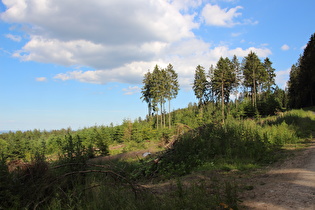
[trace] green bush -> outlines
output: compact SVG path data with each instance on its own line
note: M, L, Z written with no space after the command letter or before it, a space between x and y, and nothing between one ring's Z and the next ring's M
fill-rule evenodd
M284 144L292 143L296 143L298 139L296 132L292 129L292 125L288 125L285 123L278 125L260 125L254 120L236 120L232 118L231 119L227 119L225 124L209 124L190 131L181 136L175 144L173 148L166 151L160 156L160 160L156 167L150 167L154 170L152 171L145 170L148 176L152 176L152 174L157 172L166 176L181 175L189 173L195 168L208 162L214 162L215 159L222 158L232 160L243 160L249 163L261 163L273 161L270 158L273 152Z

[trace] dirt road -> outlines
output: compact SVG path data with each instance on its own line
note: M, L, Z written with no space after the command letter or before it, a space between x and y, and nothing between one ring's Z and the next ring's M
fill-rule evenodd
M245 193L242 206L243 205L245 209L271 210L304 209L315 210L315 141L313 141L310 146L303 151L298 153L294 158L290 158L283 163L273 168L268 172L266 174L260 175L250 180L248 184L254 187L254 189Z

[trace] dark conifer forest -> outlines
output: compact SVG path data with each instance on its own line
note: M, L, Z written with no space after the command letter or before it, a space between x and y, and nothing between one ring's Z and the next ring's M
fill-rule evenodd
M310 39L305 48L303 53L298 60L296 64L292 65L290 73L290 79L288 83L289 107L292 108L300 108L310 106L315 106L315 34L313 34Z

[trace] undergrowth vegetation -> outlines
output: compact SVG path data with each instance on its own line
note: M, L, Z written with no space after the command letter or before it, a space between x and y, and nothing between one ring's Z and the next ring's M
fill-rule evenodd
M172 112L174 126L172 128L154 129L154 121L149 122L137 120L135 125L129 121L118 127L96 127L75 131L67 130L56 132L33 132L41 139L36 143L34 136L30 136L28 144L38 145L36 150L26 143L19 145L22 139L31 133L16 133L2 134L0 143L5 147L1 147L0 178L0 209L225 209L229 208L237 209L238 203L238 185L231 180L223 180L211 175L209 181L192 181L188 184L184 183L182 177L193 172L212 171L216 173L251 170L276 161L279 157L277 153L285 144L296 145L300 142L313 137L315 130L315 119L313 111L293 110L269 117L252 119L233 116L233 111L222 124L220 116L216 116L215 107L209 106L199 110L195 105L185 109ZM155 145L157 152L146 157L140 157L133 159L115 159L96 162L90 161L93 157L137 150L142 150ZM171 180L167 186L158 185L167 180ZM120 148L112 152L109 148ZM162 149L163 145L168 145L167 149ZM150 183L155 183L154 187L150 187ZM14 145L14 149L9 148Z
M167 150L157 158L160 160L156 167L148 166L153 168L148 172L147 176L154 176L154 173L159 173L170 176L177 175L183 175L189 173L197 167L211 163L214 169L216 164L222 164L220 160L224 159L226 163L235 164L242 168L246 168L243 164L239 165L239 161L245 164L268 164L276 161L276 156L273 154L285 144L297 144L300 138L305 138L304 134L298 132L302 129L303 130L308 126L311 130L310 122L288 122L288 125L285 120L295 116L303 121L300 117L295 115L296 111L292 111L280 116L266 119L265 123L260 123L254 120L247 119L245 120L237 120L233 118L228 119L225 124L217 124L211 123L190 131L180 137L171 149ZM312 115L310 112L308 115Z

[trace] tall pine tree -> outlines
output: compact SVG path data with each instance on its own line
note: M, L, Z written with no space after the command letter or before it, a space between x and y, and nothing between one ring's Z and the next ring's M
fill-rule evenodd
M149 70L144 76L143 83L142 92L141 90L142 95L141 97L142 101L145 101L148 105L148 117L151 117L152 115L152 111L153 107L152 100L153 96L152 93L153 83L152 79L152 75Z
M243 83L245 87L250 88L250 94L252 101L252 105L256 110L257 106L257 94L259 85L262 83L263 74L265 73L264 68L260 60L257 55L253 52L250 52L245 58L244 57L242 69L243 67L243 73L244 79Z
M214 70L212 81L212 85L214 93L216 94L217 98L219 98L221 102L221 109L223 122L224 122L225 114L224 109L225 111L225 103L228 103L232 89L236 87L237 81L237 79L235 69L232 63L229 59L230 58L225 58L225 59L221 57L217 63L216 67Z
M206 76L204 67L203 67L199 65L196 68L195 72L193 88L195 95L199 102L199 106L203 105L208 101L208 97L207 90L208 82Z
M263 64L265 71L265 75L266 77L263 84L263 89L267 91L268 95L269 94L271 93L271 89L275 84L275 76L276 78L275 70L272 66L272 63L268 57L266 58L265 59Z
M288 82L288 106L291 108L298 108L302 107L301 100L301 90L302 85L300 83L299 85L300 71L300 65L298 60L298 63L293 65L292 66L290 72L290 78Z
M152 116L152 113L156 113L156 125L158 128L159 124L165 127L166 122L165 111L165 103L167 99L169 102L169 113L170 111L170 99L176 98L179 89L179 85L177 80L178 76L170 63L166 69L161 69L157 64L154 68L152 73L149 71L144 75L141 99L148 103L148 108L149 116ZM160 115L158 114L160 110ZM170 126L170 120L169 123ZM169 117L170 119L170 114ZM160 121L159 119L160 116Z
M169 64L166 69L166 78L167 92L166 96L169 102L169 127L171 127L171 120L170 103L171 99L177 98L176 97L177 95L179 90L178 75L175 71L172 65L170 64Z
M214 102L215 100L215 95L213 85L213 81L214 69L215 69L213 65L211 65L208 72L207 76L208 80L207 87L206 86L208 93L207 93L209 101Z

